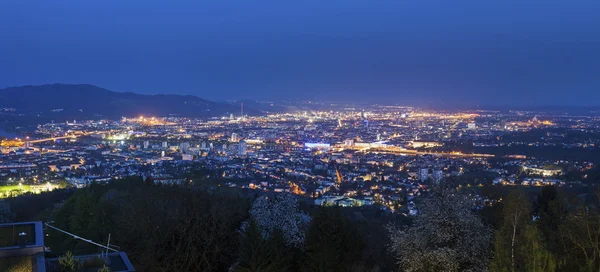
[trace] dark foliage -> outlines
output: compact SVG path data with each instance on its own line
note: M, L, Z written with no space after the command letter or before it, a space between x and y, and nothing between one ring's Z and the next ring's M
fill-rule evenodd
M239 239L237 231L242 221L247 218L248 200L237 197L211 194L186 188L150 186L139 179L119 180L106 185L93 184L84 190L78 191L57 213L55 225L93 241L105 242L110 232L112 236L111 243L120 246L122 250L127 252L137 268L146 271L224 271L234 262L239 248ZM82 242L74 240L56 232L50 232L48 242L56 255L71 248L76 254L99 252L98 248Z
M238 263L235 268L235 271L242 272L272 272L287 271L292 269L294 250L286 247L284 240L280 232L276 232L267 239L263 239L259 226L251 220L243 233L241 249Z
M321 208L314 217L307 234L307 251L305 260L303 263L303 271L351 271L361 266L362 255L365 244L361 234L353 223L348 220L341 212L338 208Z
M36 218L43 210L52 210L54 205L56 205L73 195L73 189L61 189L39 194L30 193L21 195L17 197L6 200L10 203L14 216L14 221L18 222L21 221L31 221L35 219L49 219L47 218Z

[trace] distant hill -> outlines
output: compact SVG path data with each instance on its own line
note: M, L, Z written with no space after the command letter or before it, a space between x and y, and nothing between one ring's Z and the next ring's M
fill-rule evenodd
M97 119L102 118L113 119L143 115L165 116L200 117L225 116L231 113L239 113L239 108L233 105L209 101L195 96L187 95L144 95L127 92L123 93L110 91L93 85L81 84L76 85L68 84L52 84L48 85L13 87L0 89L0 113L24 116L32 116L55 120L74 119ZM245 113L249 115L260 113L249 107L245 109Z

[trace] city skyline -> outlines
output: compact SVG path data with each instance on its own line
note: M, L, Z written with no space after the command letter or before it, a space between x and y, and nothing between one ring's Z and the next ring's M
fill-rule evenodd
M33 1L0 1L0 271L56 272L213 271L335 271L600 271L600 76L600 15L600 1L512 0L493 2L474 0L442 1L354 0L334 1L229 1L81 0Z
M177 5L147 1L87 3L65 1L58 3L41 3L13 2L0 4L0 23L11 27L0 29L0 33L6 40L0 46L1 87L58 83L91 84L116 91L146 94L189 94L216 101L234 99L277 100L296 99L419 105L507 105L530 106L555 105L598 105L600 81L595 76L600 58L596 50L600 42L599 36L594 34L600 23L594 12L599 4L595 2L563 3L556 1L481 3L474 1L436 4L384 2L366 4L358 1L324 3L313 1L291 4L272 1L261 3L185 3Z

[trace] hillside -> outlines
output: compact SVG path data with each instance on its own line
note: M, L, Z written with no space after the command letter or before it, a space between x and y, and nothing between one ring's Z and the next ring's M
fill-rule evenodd
M123 93L110 91L96 86L84 84L73 85L69 84L53 84L49 85L12 87L0 89L0 111L5 114L46 118L55 120L76 119L95 119L102 118L115 119L123 116L128 117L143 115L167 116L204 117L221 116L239 112L239 108L235 106L213 102L192 95L144 95L127 92ZM246 108L244 113L252 115L258 112L250 108Z

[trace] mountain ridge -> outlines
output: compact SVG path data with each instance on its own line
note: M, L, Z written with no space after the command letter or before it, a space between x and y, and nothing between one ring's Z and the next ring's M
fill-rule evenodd
M82 118L97 119L101 118L112 119L123 117L130 117L142 115L191 117L210 117L225 116L231 113L238 114L240 109L229 104L215 102L191 95L163 94L146 95L129 92L117 92L89 84L71 84L55 83L43 85L27 85L0 89L0 108L5 109L1 112L23 115L52 118L59 120L64 119ZM244 113L250 115L260 114L252 108L245 108Z

